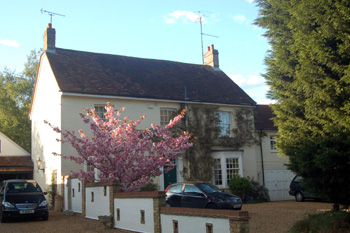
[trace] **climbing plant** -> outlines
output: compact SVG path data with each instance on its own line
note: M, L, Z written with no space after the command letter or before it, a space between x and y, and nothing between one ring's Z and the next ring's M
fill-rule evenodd
M212 177L214 160L211 155L213 146L220 146L238 149L246 145L250 145L256 142L254 135L252 111L251 109L237 109L234 114L236 125L232 131L231 136L220 136L219 117L218 118L219 109L218 107L206 105L188 104L186 106L187 111L186 115L177 128L183 131L185 130L191 133L192 135L193 146L187 150L183 157L185 161L182 174L186 180L195 180L210 181Z

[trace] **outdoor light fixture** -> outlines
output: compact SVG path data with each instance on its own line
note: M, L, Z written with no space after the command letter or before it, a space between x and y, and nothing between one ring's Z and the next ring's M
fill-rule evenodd
M43 167L43 163L40 159L39 157L37 161L36 160L37 164L37 167L40 172L41 169L44 173L45 172L45 168Z

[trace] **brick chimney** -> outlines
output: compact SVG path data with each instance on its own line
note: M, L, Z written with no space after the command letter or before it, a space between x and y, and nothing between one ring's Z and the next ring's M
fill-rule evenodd
M212 43L212 45L207 47L207 51L204 55L205 65L208 65L214 67L219 67L218 50L216 50L215 51L214 46Z
M44 53L46 50L49 51L54 52L55 50L55 37L56 33L54 27L53 29L51 23L49 23L44 33L43 38L43 49Z

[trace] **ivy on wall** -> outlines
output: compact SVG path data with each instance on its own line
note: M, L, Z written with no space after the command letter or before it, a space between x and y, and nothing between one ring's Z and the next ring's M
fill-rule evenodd
M253 144L257 142L254 136L254 131L253 110L249 108L241 108L236 110L234 118L237 126L232 131L230 136L220 136L220 128L218 125L219 119L218 115L219 111L218 107L206 105L188 104L186 106L187 111L185 117L176 130L182 131L186 130L190 132L194 143L192 148L187 149L184 157L184 167L182 173L185 180L191 180L212 181L213 167L214 161L211 155L213 146L228 147L238 149L244 146Z

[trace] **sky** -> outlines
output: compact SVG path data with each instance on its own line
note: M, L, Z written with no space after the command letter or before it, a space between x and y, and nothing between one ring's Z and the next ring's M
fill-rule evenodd
M29 54L33 49L38 50L43 47L43 34L51 18L49 12L55 13L52 18L52 26L56 31L56 47L75 50L165 60L196 64L202 64L202 37L204 53L211 44L219 51L219 67L252 98L259 104L268 104L273 102L266 98L268 88L262 75L265 71L264 59L270 47L267 41L263 36L264 30L253 24L254 20L258 17L258 8L252 0L131 0L57 0L0 0L0 71L7 69L15 73L22 73ZM201 35L199 18L202 18L202 33L208 35Z

